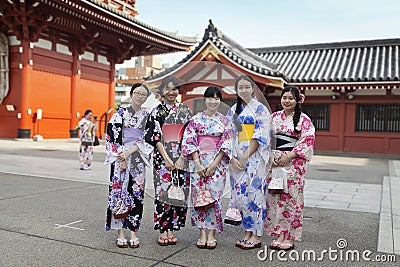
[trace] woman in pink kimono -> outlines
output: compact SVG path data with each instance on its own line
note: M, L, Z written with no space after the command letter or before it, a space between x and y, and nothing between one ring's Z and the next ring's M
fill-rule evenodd
M182 143L182 152L185 157L189 159L191 194L192 203L195 203L196 197L202 185L210 192L213 200L215 201L212 206L201 209L191 207L191 217L192 225L198 227L200 231L200 237L196 244L198 248L216 249L217 243L215 236L216 229L221 234L223 230L222 223L222 196L225 185L226 177L229 163L232 153L232 129L229 125L228 119L218 111L222 98L222 94L219 88L214 86L209 86L206 90L204 94L206 110L192 117L184 132ZM206 232L208 229L208 236Z
M281 103L283 110L272 113L272 127L276 136L277 143L276 150L273 150L273 158L272 167L283 168L285 175L284 190L280 193L268 192L267 199L267 211L268 209L266 224L267 234L278 238L269 245L270 249L289 250L294 248L294 240L300 240L302 235L303 212L304 206L304 197L303 193L307 166L313 154L313 149L315 137L315 129L309 117L305 114L301 112L301 104L304 100L304 96L299 91L296 87L288 86L282 90L281 99ZM267 182L271 182L271 170Z

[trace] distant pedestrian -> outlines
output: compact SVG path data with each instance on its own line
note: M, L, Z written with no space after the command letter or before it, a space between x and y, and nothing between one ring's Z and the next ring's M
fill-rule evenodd
M92 111L89 109L85 111L83 118L79 121L78 125L79 133L79 141L80 147L79 151L80 165L80 170L90 170L91 168L93 157L93 144L95 136L97 130L95 125L92 120L92 115L93 117Z
M189 107L177 101L180 88L180 82L175 76L169 76L164 79L159 87L160 94L164 100L151 111L146 127L146 141L154 147L153 162L153 175L155 191L154 224L154 229L160 231L157 241L160 246L175 245L178 240L172 231L177 231L184 227L187 213L187 208L184 202L187 198L190 177L188 172L184 168L184 164L185 160L181 153L180 146L181 137L179 133L182 131L184 125L188 122L192 115ZM172 186L185 195L177 203L176 199L171 198L168 190Z
M228 118L219 112L219 108L221 104L222 94L219 88L214 86L209 86L204 93L204 98L206 110L193 116L185 129L182 141L182 154L189 159L190 180L191 188L191 203L195 205L198 194L203 192L202 187L210 193L213 203L203 208L191 207L191 217L192 225L197 226L200 231L200 237L197 242L197 248L215 249L217 245L217 241L215 237L216 229L219 233L223 233L222 214L222 197L227 175L229 163L232 155L232 130Z
M294 249L294 240L300 240L302 235L303 214L304 204L304 195L303 195L307 166L313 155L313 149L315 138L315 129L309 117L301 111L301 105L304 101L304 97L296 87L288 86L282 90L281 97L281 103L283 110L272 113L272 122L274 134L276 135L276 150L273 151L273 156L272 169L279 168L285 180L282 192L278 193L274 192L267 193L267 208L268 210L266 224L267 234L278 238L269 245L270 249L286 250ZM269 175L268 182L271 182L273 170Z
M106 226L106 230L114 229L118 231L117 246L121 248L129 247L134 248L139 247L139 239L136 234L139 230L142 219L146 171L146 165L149 165L149 158L152 151L152 147L144 142L144 127L149 113L141 109L142 104L145 102L149 94L148 88L143 84L137 83L132 86L130 94L131 96L131 101L129 106L118 109L107 124L106 143L106 157L105 164L110 164L110 179ZM129 242L125 237L123 230L127 228L130 230L130 237Z
M244 233L243 238L236 242L236 246L243 249L252 249L261 247L261 240L263 233L265 220L267 211L266 206L266 187L267 165L269 161L270 149L270 131L271 115L268 108L255 97L257 86L252 78L246 75L241 75L235 82L235 89L237 97L237 103L232 106L227 115L228 118L235 123L235 139L230 171L230 178L232 189L230 207L238 209L242 217L242 225L244 229Z

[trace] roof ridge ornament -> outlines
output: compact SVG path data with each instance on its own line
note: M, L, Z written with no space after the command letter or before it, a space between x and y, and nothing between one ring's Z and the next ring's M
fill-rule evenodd
M212 19L209 19L209 23L208 28L210 31L216 31L217 30L212 21Z

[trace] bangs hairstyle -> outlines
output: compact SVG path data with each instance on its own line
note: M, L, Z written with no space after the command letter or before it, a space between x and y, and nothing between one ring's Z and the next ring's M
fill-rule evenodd
M222 99L222 94L220 88L219 88L215 86L211 86L207 88L204 93L203 97L208 98L214 98L216 95L221 101Z
M134 84L133 84L130 90L130 94L132 95L134 90L139 87L142 87L146 89L148 96L150 93L150 92L148 88L145 84L140 83L136 83Z
M294 110L293 120L293 124L294 132L299 133L302 131L298 129L300 118L302 111L301 104L299 103L300 99L300 92L298 88L294 86L287 86L282 90L281 97L287 92L290 92L293 96L295 98L296 104Z
M176 87L179 91L180 93L180 82L175 76L171 75L163 79L159 87L158 86L158 90L161 96L163 95L163 89L166 88L171 81L174 86L175 89Z

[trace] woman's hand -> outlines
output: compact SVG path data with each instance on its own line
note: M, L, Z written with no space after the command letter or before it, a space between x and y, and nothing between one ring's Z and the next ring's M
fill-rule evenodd
M206 168L201 164L199 160L196 160L195 163L195 169L197 172L197 173L200 177L205 176L206 172Z
M117 158L119 161L125 161L126 160L126 156L125 151L120 151L119 153L118 151Z
M125 171L127 167L126 161L124 160L122 161L120 161L120 169L121 171Z
M239 165L241 168L241 170L245 170L247 163L248 159L248 155L247 157L245 153L239 160Z
M238 159L234 158L232 158L231 163L231 165L235 172L238 172L243 170L243 168L240 164L240 161Z
M175 164L175 168L178 169L183 170L184 168L184 161L183 157L179 157Z
M274 153L271 153L270 156L271 167L278 167L278 159L279 158L275 157Z
M168 158L164 159L165 163L165 167L168 168L166 169L170 171L175 170L175 166L172 160L167 156L167 157Z
M213 163L214 164L212 164L206 168L205 176L207 177L212 176L215 172L215 168L216 170L217 165Z
M287 165L290 161L290 159L288 155L289 154L282 154L282 156L278 159L277 164L278 166L283 167Z

